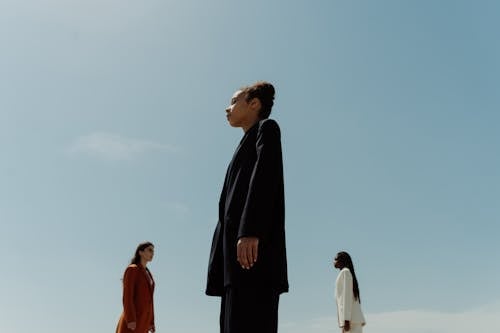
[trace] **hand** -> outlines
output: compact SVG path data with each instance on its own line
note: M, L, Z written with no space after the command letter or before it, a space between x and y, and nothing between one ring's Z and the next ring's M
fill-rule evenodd
M347 332L350 331L350 321L346 320L343 328L343 332Z
M237 243L237 260L244 269L250 269L254 264L257 260L258 254L258 247L259 239L256 237L241 237Z
M128 323L127 324L127 328L131 330L135 330L136 328L136 322L130 322Z

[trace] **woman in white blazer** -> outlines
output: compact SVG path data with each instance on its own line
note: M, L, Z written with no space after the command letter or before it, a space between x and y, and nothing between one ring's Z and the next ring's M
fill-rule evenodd
M350 255L346 252L339 252L334 259L334 267L340 270L339 274L336 281L336 288L335 293L337 306L338 322L342 332L362 333L362 327L366 324L365 319L361 309L359 288L352 261Z

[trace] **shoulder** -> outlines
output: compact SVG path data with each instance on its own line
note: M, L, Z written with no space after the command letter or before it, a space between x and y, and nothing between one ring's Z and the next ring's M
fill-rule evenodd
M351 277L352 275L349 269L348 268L344 268L340 271L339 276L347 277Z
M262 130L278 130L279 132L279 126L277 122L273 119L268 118L259 121L259 129Z
M138 265L134 264L131 264L126 268L125 273L129 273L136 272L140 269Z
M280 128L278 124L275 120L271 119L267 118L269 119L264 119L259 121L259 133L266 134L280 134Z
M128 280L130 282L136 279L137 275L138 277L139 268L137 265L133 264L130 265L126 267L123 277L125 284Z

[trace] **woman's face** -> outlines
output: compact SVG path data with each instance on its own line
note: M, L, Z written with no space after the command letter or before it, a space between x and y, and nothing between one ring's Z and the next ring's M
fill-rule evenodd
M339 269L343 268L343 265L340 259L338 254L337 254L334 259L333 263L335 268Z
M142 260L146 262L148 262L152 261L154 254L154 247L152 246L148 246L148 247L143 250L144 251L139 251L139 254Z
M254 98L249 101L246 100L246 93L243 93L240 89L233 94L230 104L226 109L226 117L230 125L234 127L240 127L244 128L253 125L258 118L259 112L261 106L259 100L256 98Z

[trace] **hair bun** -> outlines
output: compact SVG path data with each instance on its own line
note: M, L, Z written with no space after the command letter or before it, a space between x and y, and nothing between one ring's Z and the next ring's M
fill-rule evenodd
M274 86L270 83L265 81L258 81L252 85L242 88L242 92L246 94L247 101L253 98L258 98L262 105L260 113L260 117L263 119L268 118L271 112L272 106L273 108L275 94L275 90Z
M264 90L268 91L267 92L272 94L274 98L275 91L274 87L271 83L265 82L263 85Z

